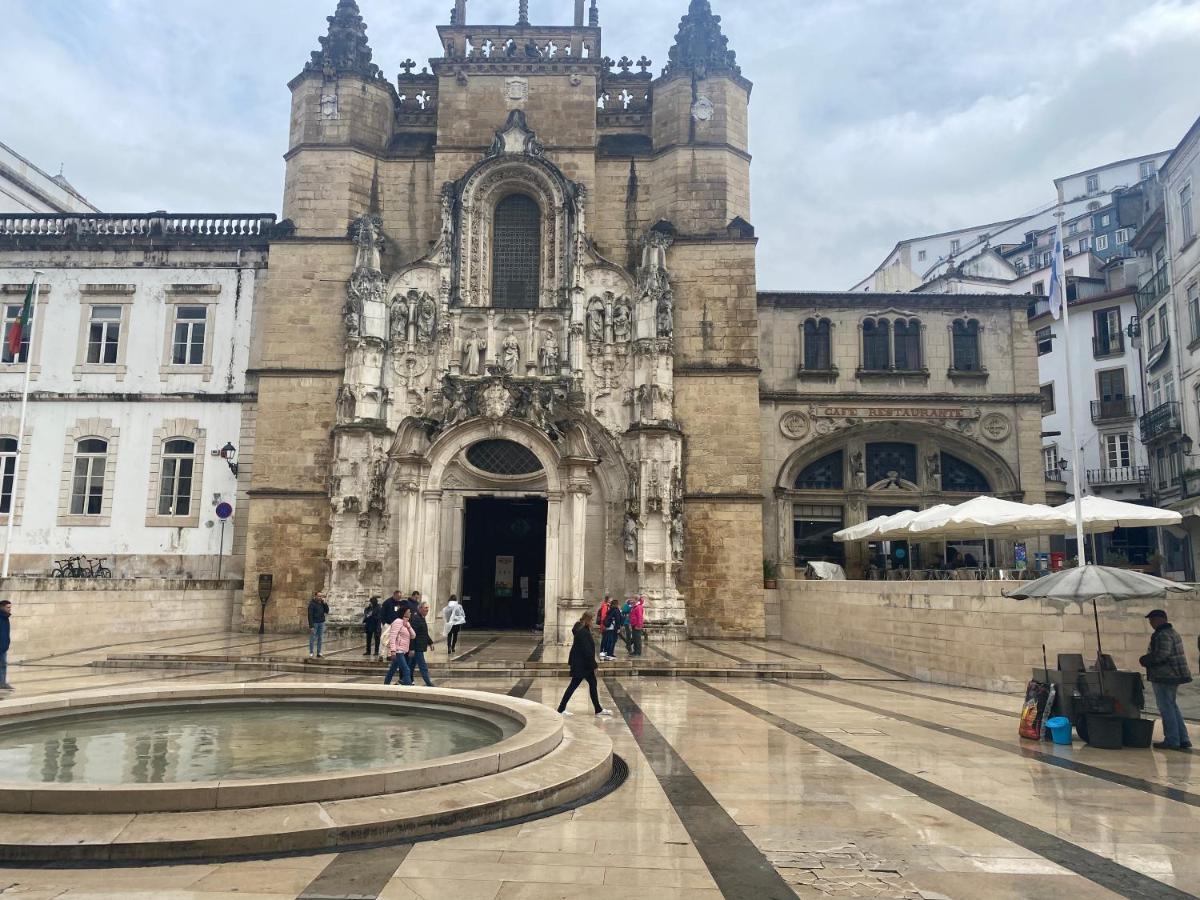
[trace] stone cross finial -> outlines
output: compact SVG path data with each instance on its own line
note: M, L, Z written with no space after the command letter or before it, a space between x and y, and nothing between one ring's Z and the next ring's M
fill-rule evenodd
M417 63L410 58L400 63L400 67L406 76L410 76L412 74L412 70L416 67Z
M649 68L653 65L653 61L643 54L637 62L637 66L641 69L642 74L645 74Z
M617 65L623 74L627 74L633 65L633 61L627 56L622 56Z

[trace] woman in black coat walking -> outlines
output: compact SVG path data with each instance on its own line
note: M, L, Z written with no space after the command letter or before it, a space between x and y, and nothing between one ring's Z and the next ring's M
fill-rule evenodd
M576 688L584 681L588 682L592 702L596 716L610 716L612 713L602 707L599 699L595 671L597 667L595 643L591 633L593 618L591 612L585 612L573 628L573 642L569 657L569 664L571 679L558 708L560 714L565 716L574 715L565 709Z
M380 656L380 643L382 627L382 610L377 596L372 596L364 609L362 619L366 640L366 650L363 655L367 657Z

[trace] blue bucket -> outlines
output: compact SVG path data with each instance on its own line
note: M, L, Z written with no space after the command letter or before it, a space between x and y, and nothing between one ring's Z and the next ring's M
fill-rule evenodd
M1060 745L1072 745L1072 739L1071 733L1072 729L1071 721L1066 717L1058 716L1050 719L1045 723L1047 728L1050 730L1053 742Z

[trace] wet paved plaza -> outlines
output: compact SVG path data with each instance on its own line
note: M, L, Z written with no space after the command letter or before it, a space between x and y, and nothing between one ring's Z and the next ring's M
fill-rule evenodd
M631 772L624 786L595 803L528 822L456 837L358 851L244 861L111 869L0 869L0 895L27 898L389 898L654 898L894 897L898 898L1185 897L1200 891L1200 762L1195 754L1032 745L1016 738L1018 697L914 683L865 664L778 642L703 641L648 650L647 658L737 668L780 661L830 677L635 677L622 664L602 669L601 698L617 715L592 721L585 692L571 702L578 720L608 733ZM357 641L332 641L325 659L332 669L311 674L273 670L267 660L302 660L306 649L300 636L189 634L63 656L33 650L9 670L20 696L154 682L369 681L384 673L334 674L336 662L363 662ZM440 685L511 693L554 705L564 686L558 677L488 675L504 665L558 661L564 652L527 634L467 634L461 638L455 661L433 656ZM101 669L89 664L114 656L168 654L213 658L212 667ZM1197 691L1186 698L1194 716Z

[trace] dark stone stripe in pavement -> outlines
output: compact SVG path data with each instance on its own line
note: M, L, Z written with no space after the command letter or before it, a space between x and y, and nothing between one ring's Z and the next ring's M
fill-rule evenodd
M661 786L726 900L795 900L795 893L668 742L647 718L636 702L615 678L605 678L604 683Z
M661 647L654 643L647 642L646 645L653 651L670 661L674 662L678 661L678 657L670 653Z
M773 685L924 728L1003 752L1039 761L1045 764L1103 780L1107 782L1192 806L1200 806L1200 795L1061 757L1035 749L1036 744L1014 743L1020 739L1014 735L1013 742L990 738L950 726L938 724L892 710L874 706L834 695L805 688L781 681L770 681ZM914 694L914 699L924 699Z
M726 651L715 648L704 642L697 640L691 640L692 644L713 653L730 659L737 662L754 665L763 662L761 661L756 662L747 658L735 655Z
M1194 896L1063 839L839 742L718 689L693 679L685 679L686 683L819 749L907 791L941 808L1126 898L1189 898Z
M496 643L501 639L502 635L497 635L490 638L473 648L458 656L454 657L452 661L457 662L466 660L480 653L487 648Z
M405 860L411 848L410 843L368 850L344 852L337 855L313 881L298 896L298 900L376 900Z
M932 696L925 697L905 690L887 687L872 683L858 681L854 683L875 690L884 691L902 696L913 697L918 697L932 701L1004 716L1012 718L1021 718L1019 713L999 709L981 704L977 704L947 698ZM1014 699L1023 701L1023 695L1013 694Z
M520 698L524 698L532 686L533 682L533 678L527 677L521 679L507 692L509 696Z
M540 640L536 645L529 655L526 661L529 662L540 662L543 658L545 644L544 640Z

